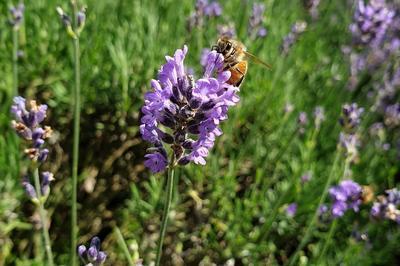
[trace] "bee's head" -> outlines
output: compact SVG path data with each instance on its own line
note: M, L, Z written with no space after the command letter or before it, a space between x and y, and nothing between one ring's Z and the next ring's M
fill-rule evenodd
M213 46L212 49L224 55L228 54L231 49L233 48L233 44L231 40L229 38L222 36L224 37L219 38L216 45Z

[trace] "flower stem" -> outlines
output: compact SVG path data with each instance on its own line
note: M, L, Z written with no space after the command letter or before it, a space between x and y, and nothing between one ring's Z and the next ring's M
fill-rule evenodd
M328 191L330 185L334 176L334 173L340 157L340 151L337 150L336 153L330 172L329 176L326 181L325 186L320 198L319 203L310 222L302 239L294 254L291 258L288 264L289 265L294 265L296 262L298 258L300 252L306 244L309 239L311 234L313 230L318 217L318 216L319 207L322 205L326 198Z
M39 172L38 168L35 168L33 172L34 178L35 188L38 199L38 206L41 223L43 237L44 239L45 249L47 256L48 260L48 264L49 266L53 266L54 265L52 252L50 239L48 230L46 214L45 211L42 197L40 184L39 177Z
M70 252L71 260L71 265L76 265L76 252L78 228L77 227L77 183L78 171L79 149L80 121L80 113L81 109L80 102L80 52L79 33L73 41L74 45L74 73L75 79L74 102L74 115L73 138L73 151L72 174L72 187L71 210L71 248ZM74 24L76 30L77 22L76 15L78 11L77 0L72 1Z
M119 246L121 247L128 262L128 265L130 266L134 266L134 263L131 256L129 252L129 250L121 232L118 227L119 226L115 226L114 229L115 234L116 234Z
M338 221L337 220L339 219L336 219L331 223L329 231L328 236L325 242L321 252L319 255L318 262L321 260L326 252L330 244L331 239L335 233ZM347 177L349 171L350 163L350 162L347 158L345 161L345 164L342 176L340 177L339 182L341 181L342 177ZM319 265L319 263L316 264Z
M317 265L321 265L319 263L320 261L324 256L330 244L330 243L335 231L336 231L336 227L338 222L338 219L335 219L332 223L330 227L329 233L322 250L319 256Z
M174 172L173 159L169 168L168 167L167 187L167 191L164 204L163 215L160 231L160 234L157 248L156 265L156 266L160 266L160 261L161 259L163 242L165 234L168 221L169 212L172 200L172 198L174 187Z
M13 29L12 31L13 47L12 55L13 69L13 89L12 93L13 97L17 96L18 94L18 50L19 46L18 41L18 33L19 33L17 29Z

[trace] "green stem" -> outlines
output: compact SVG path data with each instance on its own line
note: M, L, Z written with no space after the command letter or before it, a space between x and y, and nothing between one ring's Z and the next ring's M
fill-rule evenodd
M318 262L317 265L321 265L320 262L320 261L324 256L330 244L332 238L336 229L337 223L338 223L338 219L336 218L332 223L330 227L329 233L322 250L319 256Z
M118 226L115 226L114 229L114 231L117 236L118 243L121 249L122 249L127 260L129 265L132 266L134 266L134 263L130 254L128 247Z
M18 95L18 45L19 47L18 40L18 31L17 29L13 29L12 31L13 47L12 57L13 67L13 93L12 91L13 97L14 97Z
M319 207L322 205L326 198L328 191L330 185L334 176L334 173L340 157L340 151L337 150L336 153L335 158L332 165L328 179L326 181L324 189L320 198L318 206L317 206L313 216L306 230L306 232L295 252L293 256L291 258L288 264L290 265L294 265L298 258L300 252L308 241L313 230L318 217Z
M35 188L38 200L38 203L37 203L39 211L41 223L43 237L44 239L45 249L47 256L48 260L48 264L49 266L53 266L54 265L52 252L50 239L48 230L47 221L46 215L43 203L43 197L42 199L41 188L39 178L39 171L37 167L33 172L34 178Z
M74 103L74 115L73 138L73 149L72 182L71 214L71 248L70 252L71 260L71 265L76 266L76 256L77 236L78 232L77 223L77 185L78 171L79 149L80 121L80 112L81 110L80 101L80 46L78 32L77 35L75 39L73 40L74 44L74 70L75 80ZM77 0L72 1L74 24L74 29L78 28L77 27L76 14L78 13Z
M157 247L156 266L159 266L160 264L161 257L162 253L162 248L168 221L169 212L172 200L173 193L174 187L174 161L172 160L171 164L168 170L167 185L167 192L165 198L163 213L163 216L160 230L160 234L158 243Z

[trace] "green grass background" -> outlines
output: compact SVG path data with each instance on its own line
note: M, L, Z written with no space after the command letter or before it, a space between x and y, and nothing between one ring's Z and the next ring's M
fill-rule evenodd
M285 264L295 251L316 208L324 185L331 170L340 128L338 121L343 103L356 101L369 112L371 104L367 97L372 81L354 92L347 91L349 66L347 58L341 53L341 47L351 42L348 28L352 14L352 3L348 1L321 1L319 19L313 22L301 1L284 0L266 1L265 23L269 32L265 39L250 40L246 31L253 1L222 1L223 16L206 20L203 28L186 31L186 20L194 8L194 1L86 0L87 22L81 37L82 107L78 218L79 224L79 243L87 243L94 234L103 239L102 247L108 254L107 265L127 265L112 229L118 225L128 244L133 257L143 259L145 266L155 259L155 250L163 204L164 175L152 175L143 167L143 158L147 146L140 138L138 131L138 117L144 93L150 89L150 80L155 77L165 55L171 55L185 44L190 48L185 63L196 70L197 76L202 75L199 60L201 49L211 47L218 37L216 25L234 22L239 40L244 42L249 51L273 65L271 72L255 64L250 64L248 74L241 88L239 105L230 110L229 119L221 125L224 133L218 140L204 167L192 165L177 170L177 184L165 244L163 265L223 265L234 258L236 265L272 265ZM51 216L50 232L57 265L68 263L70 176L72 137L72 112L71 103L73 87L72 41L65 33L55 9L60 5L70 14L69 1L37 0L26 1L25 22L18 36L24 56L19 60L19 91L22 96L48 104L50 111L46 121L56 132L51 147L51 158L42 168L54 171L56 180L46 206ZM19 151L19 142L10 128L9 110L12 92L12 45L11 30L7 23L8 8L13 1L1 1L0 6L0 229L0 265L40 265L44 256L34 208L23 193L20 178L26 166ZM341 219L323 257L319 256L328 236L329 224L318 222L310 240L301 253L298 263L304 265L394 265L400 257L398 227L392 223L370 221L368 204L358 214L348 213ZM354 180L364 185L371 185L377 194L394 185L399 177L399 164L395 150L383 151L376 149L374 141L368 136L368 128L375 120L375 113L370 113L361 124L362 149L359 164L351 166ZM299 20L308 21L308 28L287 56L280 55L279 49L282 39L290 30L292 24ZM312 115L315 106L325 107L326 119L319 132L315 131ZM297 133L297 117L300 111L307 112L310 121L303 136ZM295 201L299 205L297 214L291 219L284 214L285 205ZM304 186L300 184L300 175L312 170L312 180ZM368 232L369 241L355 241L354 231ZM344 163L342 158L334 174L334 181L341 179ZM283 109L288 101L296 107L291 115L284 115Z

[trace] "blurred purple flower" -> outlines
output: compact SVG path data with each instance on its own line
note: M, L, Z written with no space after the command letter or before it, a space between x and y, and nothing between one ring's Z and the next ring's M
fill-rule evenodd
M151 82L153 91L145 94L145 103L142 109L143 115L140 128L143 139L155 145L149 149L145 164L153 172L163 171L169 164L177 162L182 165L192 162L204 165L210 149L213 147L216 137L222 134L219 124L227 118L228 107L235 105L239 100L237 94L238 88L226 83L230 76L229 71L223 71L223 56L214 51L210 51L207 56L207 61L204 66L204 74L202 78L196 81L184 71L184 61L187 51L186 45L183 50L179 49L175 52L174 57L166 57L167 63L162 66L159 72L158 79ZM170 145L174 156L172 162L168 160L164 144Z
M386 125L391 127L395 127L400 125L400 105L399 103L395 103L397 104L390 105L386 107L385 112L385 120L384 120Z
M301 176L301 180L303 184L306 183L311 180L312 175L311 172L307 172L305 173Z
M358 127L360 123L361 119L361 116L364 111L364 108L360 107L358 107L357 103L347 104L347 103L343 105L342 110L342 115L340 119L340 123L346 131L354 132Z
M305 128L308 123L308 118L307 113L303 112L300 112L297 119L297 122L299 129L300 134L304 134L305 132Z
M314 110L314 116L315 126L318 130L320 128L321 124L325 119L325 115L324 108L320 106L317 106Z
M359 138L357 134L349 134L341 132L339 138L339 147L342 148L345 154L347 160L351 162L357 162L358 158L358 148L360 144Z
M330 196L333 202L331 208L331 212L333 217L337 218L343 216L347 210L352 209L356 212L360 211L359 210L359 205L361 204L362 190L361 186L355 182L351 180L343 180L338 186L330 187L329 192Z
M195 7L195 11L190 15L187 21L187 26L189 31L190 31L197 27L202 27L204 22L204 18L209 17L207 18L220 16L222 13L222 8L218 2L216 1L209 2L208 0L197 0Z
M217 31L219 36L224 36L230 38L234 38L236 36L236 32L235 27L233 24L230 24L226 25L218 25L217 27Z
M249 23L248 30L250 37L254 39L258 37L262 38L266 36L267 34L267 30L263 25L265 6L263 3L254 3L252 7L252 13L249 19Z
M292 203L288 205L286 209L286 212L287 216L292 217L294 217L297 211L297 203Z
M364 0L358 0L353 20L355 21L350 26L350 30L353 35L353 40L356 44L369 45L374 47L379 46L382 42L385 36L387 30L389 26L392 22L395 15L395 11L390 9L384 0L372 0L367 4L365 4Z
M319 14L318 7L320 3L320 0L307 0L305 1L306 7L313 20L316 20L318 18Z
M46 139L51 136L52 131L50 127L46 126L45 125L43 129L40 124L44 119L46 117L47 105L37 105L36 101L31 100L27 106L26 101L23 97L18 96L14 98L14 103L11 108L11 112L16 120L12 120L12 125L14 129L21 138L31 143L31 147L26 148L25 152L31 160L36 161L42 162L46 160L49 150L42 147Z
M318 215L321 216L328 212L329 210L328 206L326 204L322 204L324 205L319 206L318 211Z
M10 25L16 30L18 30L23 19L24 15L25 7L23 3L21 3L17 5L19 6L12 6L9 11L10 11L11 18L9 21Z
M79 257L83 260L85 264L96 266L98 266L103 265L106 259L107 255L104 251L100 251L100 239L96 236L92 238L90 245L88 249L83 245L80 245L77 250Z
M284 37L283 41L280 48L281 52L283 55L287 55L289 52L291 48L298 39L302 33L306 30L307 24L306 22L302 21L298 21L292 26L291 30L288 35Z

